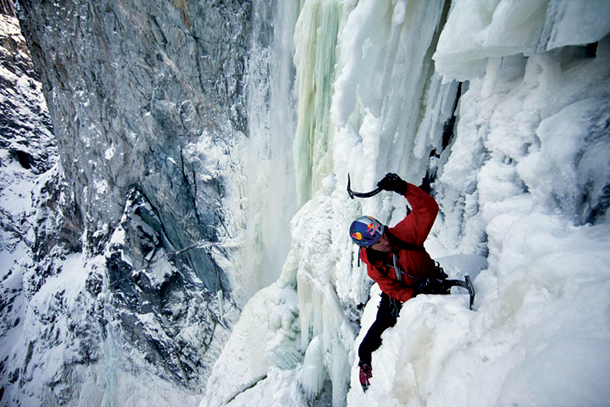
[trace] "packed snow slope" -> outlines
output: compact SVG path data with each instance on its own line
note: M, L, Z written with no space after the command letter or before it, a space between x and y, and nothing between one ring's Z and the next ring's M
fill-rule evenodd
M298 102L298 123L294 149L299 197L305 203L291 221L292 243L280 280L257 293L248 303L211 375L201 406L302 405L395 406L603 406L610 398L606 380L610 372L610 224L606 213L610 200L610 83L609 2L499 1L353 1L305 1L298 17L294 39ZM369 214L393 225L405 215L405 199L388 192L366 200L349 200L345 188L349 172L354 190L369 190L389 170L417 184L428 174L441 210L426 247L452 277L471 276L478 292L474 311L469 311L467 296L456 290L452 296L419 296L404 305L397 325L384 334L382 347L374 353L372 387L364 395L358 381L357 346L374 319L380 291L370 283L347 233L350 222L359 214ZM366 302L362 316L356 307Z

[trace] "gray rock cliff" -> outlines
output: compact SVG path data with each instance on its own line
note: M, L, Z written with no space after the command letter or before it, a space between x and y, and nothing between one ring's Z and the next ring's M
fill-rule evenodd
M222 213L220 202L224 192L224 181L216 175L214 157L207 157L196 147L202 138L228 153L236 137L246 129L242 92L249 24L249 3L242 1L227 2L203 1L195 2L165 1L144 2L80 1L60 3L33 1L21 1L22 26L41 78L53 120L63 168L74 189L74 199L82 214L87 242L110 236L120 219L127 196L135 188L148 199L157 212L167 238L164 244L177 252L200 241L216 241ZM214 287L216 280L209 277L214 262L201 250L187 250L180 260L196 271L207 287ZM227 281L221 279L221 288L228 289Z
M232 237L223 202L235 187L225 178L222 166L231 165L232 147L247 135L244 93L247 50L249 45L251 5L249 1L84 1L52 2L24 0L18 3L17 12L32 58L10 60L8 65L39 74L32 86L44 93L49 113L29 114L36 121L1 117L3 150L10 161L32 169L32 196L24 225L14 239L25 255L2 272L1 301L3 309L0 334L6 341L1 355L2 405L88 403L93 396L103 403L116 403L111 392L121 377L156 377L198 396L205 385L206 375L217 357L239 312L231 293L231 282L223 266L230 254L220 242ZM3 49L12 46L10 40L3 40Z

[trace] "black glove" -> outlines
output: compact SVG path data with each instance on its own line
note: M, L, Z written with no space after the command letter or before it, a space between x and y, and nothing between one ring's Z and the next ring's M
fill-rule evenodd
M383 190L392 191L396 192L402 195L406 194L407 188L407 182L403 180L396 174L392 173L388 173L382 180L378 182L377 186Z

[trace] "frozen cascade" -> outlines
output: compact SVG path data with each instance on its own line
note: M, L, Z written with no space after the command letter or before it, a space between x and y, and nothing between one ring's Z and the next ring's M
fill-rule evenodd
M578 13L563 13L569 2L554 1L486 3L464 0L447 5L442 2L394 1L326 2L327 7L340 7L336 42L324 36L332 33L318 1L304 2L295 35L299 106L295 154L297 181L303 183L299 198L305 202L291 221L292 245L280 280L256 294L247 305L212 373L202 406L269 404L377 406L428 406L549 405L600 404L609 397L600 379L607 376L608 332L602 314L607 304L608 250L606 214L610 179L606 159L601 158L608 149L609 84L607 27L605 21L590 18L586 7ZM404 200L386 193L364 201L349 201L344 191L348 171L357 189L368 190L387 171L397 172L416 184L428 171L442 209L426 247L454 278L470 273L479 292L475 313L468 310L465 296L419 296L403 308L397 326L384 334L384 346L373 356L374 375L371 389L363 395L358 382L356 348L375 316L378 288L369 282L345 231L353 218L364 212L391 224L404 217ZM569 32L584 21L598 21L587 30L586 40ZM455 112L457 121L451 138L443 139L444 126ZM336 44L336 55L315 51L317 43ZM367 302L362 316L354 306ZM307 66L299 50L310 52ZM322 61L332 61L333 67L317 66ZM330 151L314 150L327 142ZM330 111L320 111L330 97ZM251 334L265 339L252 344Z
M285 355L301 354L292 364L308 366L297 378L308 398L314 401L320 397L333 405L343 405L348 390L357 315L355 305L367 301L369 286L362 268L357 268L345 227L360 211L360 202L348 202L344 187L348 171L370 185L378 174L390 170L404 170L407 175L424 178L430 149L440 149L443 123L451 115L457 89L456 84L442 84L440 76L434 74L430 58L438 36L437 26L445 10L443 2L361 2L355 6L342 2L307 1L303 4L295 32L295 57L299 102L298 124L294 144L295 163L300 202L307 201L292 221L292 249L278 282L256 294L251 302L268 304L264 307L247 306L214 370L202 405L222 405L229 400L238 404L240 392L246 391L263 376L263 382L283 379L275 369L286 364ZM287 290L296 292L289 305L298 311L298 324L275 326L266 320L278 311L276 295ZM364 204L381 219L391 219L390 201L373 199ZM355 38L366 43L367 53L354 56ZM255 349L249 340L252 330L270 341L258 341ZM411 119L425 116L421 132ZM432 102L427 106L420 102L425 93ZM405 67L406 55L418 55ZM301 393L295 382L287 391ZM279 340L283 347L282 354L274 350ZM232 385L222 388L221 383L231 380ZM385 138L392 140L391 146L381 142ZM393 91L397 82L401 84L400 91ZM389 36L392 40L390 46L385 43ZM402 117L400 111L410 112Z
M116 393L116 381L117 359L118 354L117 347L112 329L104 329L104 327L100 327L100 346L103 357L104 387L104 391L101 403L101 406L105 407L110 406L116 403L115 397ZM112 308L108 302L110 291L108 287L109 283L107 278L104 278L102 288L102 295L105 302L104 307L105 313L110 313ZM114 319L114 315L107 315L106 318Z
M332 168L332 143L334 130L331 125L329 111L332 93L332 85L334 81L337 37L343 7L340 1L305 1L295 28L295 51L294 62L296 66L296 77L299 102L298 121L294 144L294 151L296 174L298 189L298 200L301 205L311 198L312 194L320 188L322 180L329 174Z
M274 282L279 276L290 246L290 219L297 210L296 185L292 147L296 124L296 96L294 92L294 69L292 63L293 48L292 35L298 15L298 6L295 2L277 1L255 1L253 5L251 56L248 63L248 103L249 137L240 147L238 156L242 157L243 173L237 182L243 189L244 203L247 208L242 222L247 228L244 239L244 251L242 263L235 267L242 270L234 286L238 297L245 301L262 288ZM239 201L231 212L236 216L244 211L238 206L243 203Z

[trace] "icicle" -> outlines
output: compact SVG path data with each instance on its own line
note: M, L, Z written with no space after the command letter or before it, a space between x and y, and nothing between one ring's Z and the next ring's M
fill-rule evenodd
M219 318L221 318L222 319L224 314L223 309L223 292L221 288L219 291L218 289L217 295L219 310Z
M324 360L324 348L320 336L316 336L310 343L306 351L302 371L302 385L309 398L312 399L321 392L324 383L328 375Z

